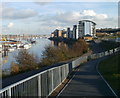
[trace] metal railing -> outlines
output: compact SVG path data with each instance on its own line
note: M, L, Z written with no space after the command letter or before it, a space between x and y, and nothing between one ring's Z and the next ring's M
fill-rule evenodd
M88 60L99 58L105 56L110 55L119 51L120 51L120 47L107 51L95 54L93 54L89 56L83 56L76 59L60 66L54 67L39 73L22 80L16 83L10 85L0 90L0 98L8 98L10 96L17 98L23 96L42 96L46 97L50 95L61 83L65 80L72 71L72 70L78 66L82 63L86 62Z

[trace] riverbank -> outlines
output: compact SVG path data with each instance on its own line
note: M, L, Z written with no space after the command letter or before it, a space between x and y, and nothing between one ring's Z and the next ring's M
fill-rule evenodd
M64 61L54 64L50 66L46 66L41 68L42 69L39 69L28 71L21 73L17 73L19 74L9 76L2 79L2 87L4 88L19 81L23 80L29 77L42 72L46 71L46 70L61 66L65 64L69 64L69 66L70 66L74 66L72 64L72 62L77 62L75 61L81 57L77 57L75 58L74 58ZM83 57L87 56L91 55L92 52L90 50L89 52L82 55L81 58L85 58ZM69 70L73 70L71 69L73 67L71 67L70 68Z
M13 63L11 66L11 74L7 75L3 74L3 78L11 77L12 76L26 72L33 70L36 70L41 69L45 67L54 65L55 64L63 62L71 61L83 55L88 52L92 52L89 50L88 51L88 46L84 40L80 39L74 43L71 48L66 45L65 44L61 42L61 45L57 47L53 46L49 46L42 51L42 56L44 57L40 59L42 60L36 60L36 55L31 55L27 50L21 51L20 50L17 57L16 55L16 59L17 63ZM32 62L31 58L35 60ZM31 63L35 62L34 63L34 64Z
M116 54L106 59L99 64L99 69L104 78L105 78L112 88L120 98L120 53L118 54Z

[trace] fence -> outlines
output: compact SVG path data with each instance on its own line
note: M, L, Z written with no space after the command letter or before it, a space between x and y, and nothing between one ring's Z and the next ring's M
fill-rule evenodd
M87 61L88 60L99 58L105 56L110 55L119 51L120 51L120 47L107 51L95 54L93 54L89 56L80 57L75 60L69 62L60 66L54 67L39 73L25 79L6 87L1 90L0 91L0 98L8 98L10 96L17 98L23 96L42 96L46 97L50 95L62 82L66 79L69 74L70 73L71 73L74 68L78 66L82 63Z

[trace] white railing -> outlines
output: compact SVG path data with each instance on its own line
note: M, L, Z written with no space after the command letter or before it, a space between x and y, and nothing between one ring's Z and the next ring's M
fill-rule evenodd
M50 95L60 84L64 81L73 70L75 68L81 64L82 63L86 62L88 60L99 58L105 56L110 55L119 51L120 51L120 47L107 51L95 54L93 54L89 56L84 56L80 57L75 60L69 62L65 64L55 67L49 69L34 75L20 81L16 83L10 85L0 90L0 98L8 98L10 96L14 96L16 98L22 96L42 96L46 97Z

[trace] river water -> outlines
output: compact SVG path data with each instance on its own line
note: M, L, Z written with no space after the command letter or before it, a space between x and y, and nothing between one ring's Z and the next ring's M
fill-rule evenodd
M40 59L42 56L43 51L44 51L46 46L48 46L52 44L50 40L46 38L38 38L40 39L36 39L36 44L33 44L31 48L29 49L28 50L28 51L36 56L36 58L40 60ZM18 50L16 49L15 51L11 52L8 53L8 56L1 58L0 62L1 70L5 71L6 70L10 70L11 66L11 63L16 61L15 58L20 50ZM1 56L1 52L0 54Z

